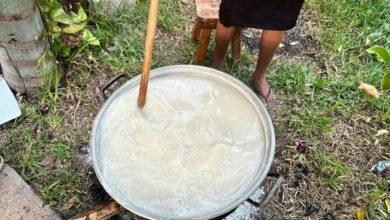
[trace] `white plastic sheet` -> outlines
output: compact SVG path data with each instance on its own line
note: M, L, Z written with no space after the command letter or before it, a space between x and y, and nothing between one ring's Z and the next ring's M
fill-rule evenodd
M4 79L0 76L0 125L5 123L20 116L21 115L21 111L17 102L17 101L8 86Z

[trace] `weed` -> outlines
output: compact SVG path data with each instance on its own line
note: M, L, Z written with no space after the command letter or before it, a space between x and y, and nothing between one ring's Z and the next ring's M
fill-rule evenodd
M379 218L379 214L386 218L388 215L387 209L385 205L385 199L388 199L388 187L390 183L390 180L386 180L377 179L379 180L375 183L370 182L362 183L368 188L369 188L368 192L365 192L361 198L358 199L363 199L367 205L367 209L371 217L375 218Z
M322 177L321 181L325 184L326 184L335 189L337 189L339 186L341 178L352 175L350 170L347 166L336 159L333 158L320 152L316 152L315 155L315 160L317 161L319 170L320 172L320 176Z

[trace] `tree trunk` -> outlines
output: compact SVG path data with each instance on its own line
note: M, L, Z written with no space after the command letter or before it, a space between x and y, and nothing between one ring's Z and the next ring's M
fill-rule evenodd
M45 58L45 65L38 65L38 62L44 54L47 48L48 42L46 38L41 36L46 32L35 0L0 0L0 61L4 77L11 88L21 93L31 93L44 84L44 77L45 71L49 72L54 69L54 65L47 55Z

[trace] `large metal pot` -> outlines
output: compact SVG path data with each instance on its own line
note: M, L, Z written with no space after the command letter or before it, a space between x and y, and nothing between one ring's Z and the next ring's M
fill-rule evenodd
M241 196L241 198L222 208L211 213L202 213L194 219L210 219L218 217L233 210L249 198L264 180L268 173L273 160L275 148L275 139L273 126L270 117L261 101L253 91L240 81L229 75L217 70L205 67L189 65L176 65L155 69L151 71L150 78L150 82L160 77L169 77L176 74L185 74L189 77L193 76L206 78L216 80L233 88L244 95L249 103L256 109L259 118L263 127L262 131L265 138L264 158L261 162L252 185L249 186ZM138 207L132 203L132 198L126 198L122 193L117 191L104 176L102 172L103 165L100 158L100 150L105 147L101 143L101 127L104 122L104 116L107 112L108 107L112 104L114 100L128 92L129 90L139 86L140 80L140 75L139 75L128 81L112 94L104 104L100 110L94 122L91 137L91 149L93 165L97 176L99 180L107 192L119 203L125 208L138 215L151 219L180 219L173 217L161 216Z

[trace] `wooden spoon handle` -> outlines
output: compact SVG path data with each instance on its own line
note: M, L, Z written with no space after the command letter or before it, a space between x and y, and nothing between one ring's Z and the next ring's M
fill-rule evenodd
M156 32L157 22L158 8L159 0L151 0L150 2L149 15L147 31L144 54L144 59L142 71L141 81L138 100L138 107L143 108L145 104L148 85L149 75L151 67L153 47L154 40Z

